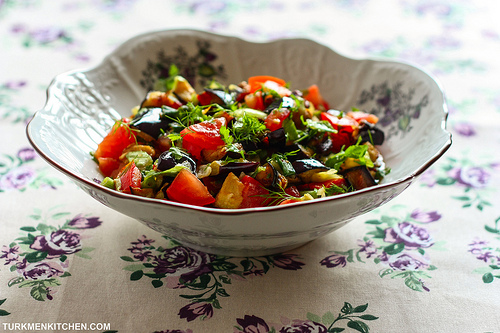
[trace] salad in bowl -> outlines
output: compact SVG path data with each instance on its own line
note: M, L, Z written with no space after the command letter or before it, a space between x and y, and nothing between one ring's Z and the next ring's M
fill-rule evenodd
M178 68L173 64L169 70L170 76L159 80L138 106L134 107L130 116L119 119L92 154L105 178L99 183L119 192L199 206L215 207L222 209L237 209L289 204L350 192L377 185L389 170L385 165L382 155L376 147L384 143L384 132L376 126L379 117L359 110L343 111L331 109L320 93L319 87L314 84L305 89L295 90L283 79L267 75L253 76L236 84L224 85L213 80L198 93L187 79L178 74Z

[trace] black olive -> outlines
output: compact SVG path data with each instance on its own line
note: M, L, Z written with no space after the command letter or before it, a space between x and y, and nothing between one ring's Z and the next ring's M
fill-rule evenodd
M172 120L164 115L171 113L177 113L177 110L168 107L158 108L154 108L149 108L143 109L130 121L130 126L139 130L151 136L156 139L163 133L168 132L169 125Z
M171 151L165 151L159 156L157 164L157 170L163 171L168 170L174 167L178 164L185 164L187 163L182 163L187 161L191 171L194 172L196 171L196 164L193 159L186 154L180 151L181 157L177 152L175 153Z

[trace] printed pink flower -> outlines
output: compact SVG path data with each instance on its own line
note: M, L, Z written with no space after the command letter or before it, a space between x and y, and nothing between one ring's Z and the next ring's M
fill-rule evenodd
M63 268L57 262L51 261L45 262L37 262L29 264L23 269L23 275L26 279L41 280L59 276L63 274L64 272Z
M167 274L170 278L174 277L185 282L191 282L201 275L212 272L213 270L210 265L212 259L211 255L203 252L194 250L182 246L178 246L173 248L167 249L160 255L155 257L155 263L154 272L157 274Z
M448 172L449 177L455 179L458 183L468 187L477 188L482 188L486 186L490 178L490 174L480 167L466 167L460 168L456 167L458 168L454 168Z
M419 209L415 209L411 214L411 218L421 223L429 223L437 221L443 216L436 211L424 212Z
M10 247L3 245L5 246L2 246L0 258L4 259L5 261L5 265L7 265L13 262L16 262L19 258L19 246L16 246Z
M77 252L81 250L80 235L77 233L61 229L51 233L50 237L48 238L44 235L40 235L36 237L34 241L30 246L30 248L39 251L48 253L47 257L48 259L57 257L63 255L72 254Z
M32 168L25 166L21 166L11 170L4 175L0 179L0 189L7 190L21 190L25 188L34 180L35 176L35 172Z
M298 256L294 254L279 254L273 256L273 262L275 266L286 270L296 270L301 269L301 266L305 265L304 263L294 260L294 258Z
M244 318L238 318L237 321L239 328L235 327L233 333L268 333L270 329L266 322L261 318L254 315L245 315Z
M95 228L101 225L103 221L100 221L98 217L92 217L88 218L81 215L83 214L79 214L71 220L68 224L70 226L74 228L81 229L88 229Z
M347 262L345 256L337 254L333 254L323 259L320 263L325 266L329 268L334 268L332 267L340 266L345 267Z
M196 302L189 304L180 309L179 314L180 318L184 318L188 321L191 321L199 317L203 319L207 319L213 317L213 308L212 304L208 303L201 303Z
M430 264L429 263L428 259L417 253L403 252L398 254L390 256L387 261L390 267L396 270L404 271L411 270L411 271L428 268Z
M402 222L392 228L387 228L385 231L385 236L384 241L390 243L404 243L406 249L411 249L426 248L431 246L435 243L433 239L426 229L416 226L408 222Z

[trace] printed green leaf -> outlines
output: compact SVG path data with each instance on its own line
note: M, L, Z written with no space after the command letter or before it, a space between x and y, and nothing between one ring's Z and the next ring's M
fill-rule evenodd
M67 277L71 276L71 273L67 272L65 272L59 277L64 278L62 277Z
M35 252L28 253L25 258L26 258L27 262L32 263L41 261L47 257L48 253L48 252L35 251Z
M61 262L65 262L67 260L67 256L63 254L64 255L61 255L59 259Z
M368 306L368 304L364 304L366 305L361 305L354 308L353 311L354 313L358 313L366 311L366 310Z
M78 252L83 253L87 253L92 251L96 249L95 248L89 247L84 247Z
M358 321L349 321L347 324L347 326L351 328L360 332L366 333L369 332L369 327L364 322Z
M231 270L237 267L237 265L233 263L225 261L220 261L222 262L216 262L211 264L211 265L215 272L216 271L221 271L226 272Z
M119 258L125 261L132 262L136 261L134 259L128 256L122 256Z
M123 270L135 272L136 271L141 270L145 268L145 265L143 264L130 264L132 265L128 265L122 268Z
M439 185L445 185L443 186L453 185L456 181L455 179L449 178L440 178L435 182Z
M328 327L329 326L333 324L336 318L334 314L329 311L323 315L321 319L323 324Z
M10 314L10 313L4 310L0 309L0 316L6 316Z
M404 243L394 243L384 248L384 250L387 254L392 255L399 253L403 251L405 246Z
M361 314L360 319L367 320L376 320L380 318L372 315L366 314L368 315L362 315Z
M4 299L0 300L0 305L2 305L6 300L7 299Z
M218 288L217 291L217 295L223 297L228 297L230 296L226 291L224 288Z
M130 277L131 282L132 281L136 281L142 278L144 274L145 273L141 270L136 270L138 271L133 272Z
M83 251L77 251L79 252L75 252L74 254L79 257L85 259L90 259L92 258L88 255L84 253L81 252Z
M342 328L333 328L328 331L329 332L335 333L342 332L346 329Z
M494 281L494 277L492 273L488 272L490 273L485 273L482 277L483 282L486 283L492 283Z
M500 269L500 266L498 265L489 265L489 267L495 270L496 270Z
M26 227L21 227L20 230L28 232L33 232L37 231L36 228L29 226L24 226Z
M231 284L232 281L230 277L229 276L224 274L224 275L219 276L219 279L221 283L230 284Z
M36 300L41 301L45 301L45 300L47 293L46 289L42 284L38 284L38 285L33 287L30 292L30 295Z
M341 310L342 313L347 314L351 314L353 309L352 305L349 303L348 302L344 302L344 305L342 309Z
M70 214L69 212L59 212L61 213L56 213L51 216L53 220L54 219L59 219Z
M411 275L405 279L405 285L409 287L411 289L417 291L423 291L423 289L422 282L414 276L412 275Z
M151 282L154 288L158 288L162 286L163 286L163 282L160 280L152 280Z
M389 268L382 270L379 272L379 276L382 277L387 276L385 275L389 275L393 273L393 270Z
M364 224L368 224L377 225L382 224L382 222L378 220L369 220L364 222L366 223Z
M490 227L486 225L484 227L486 231L491 232L489 233L500 234L500 230L499 230L495 228Z
M457 200L464 201L469 201L472 199L468 196L453 196L451 197Z
M322 320L321 317L315 314L308 312L306 316L307 316L307 319L313 322L320 323L321 323Z

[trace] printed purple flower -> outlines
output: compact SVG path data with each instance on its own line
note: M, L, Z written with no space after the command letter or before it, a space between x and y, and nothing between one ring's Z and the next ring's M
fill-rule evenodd
M31 279L36 280L41 279L41 280L59 276L63 274L64 271L60 264L54 261L49 261L45 262L38 262L32 263L26 266L23 270L23 276L27 279Z
M495 255L490 251L481 251L476 255L476 259L483 261L486 263L490 261L491 261L492 258L495 258Z
M30 248L39 251L43 252L47 252L47 258L54 258L63 255L72 254L77 252L81 250L80 235L77 233L61 229L51 233L50 237L47 239L45 235L38 235L30 246Z
M68 224L70 226L77 229L88 229L95 228L101 225L103 221L100 221L98 217L92 217L88 218L81 215L83 214L79 214L71 220Z
M237 318L237 322L240 328L234 328L234 333L268 333L270 329L266 322L261 318L254 315L245 315L244 318Z
M156 241L154 239L150 239L148 238L144 235L141 236L141 237L137 239L138 240L130 243L134 245L137 247L151 246L152 243Z
M187 305L181 308L178 314L179 314L180 318L184 318L188 321L192 321L200 316L202 320L211 318L213 315L213 308L212 304L208 303L201 303L195 302Z
M323 265L329 268L334 268L332 267L340 266L345 267L347 262L345 256L337 254L333 254L325 258L320 261L321 265Z
M412 219L421 223L429 223L434 222L439 220L442 216L436 211L425 212L419 209L415 209L410 215Z
M327 328L322 324L310 321L311 320L293 320L292 323L281 328L279 332L282 333L327 333Z
M48 28L43 28L35 30L31 32L30 33L30 37L35 41L42 44L47 44L56 41L60 39L67 38L67 35L65 31L59 28L53 27L46 27Z
M31 161L35 159L37 155L34 149L27 147L29 148L24 148L19 150L17 154L17 156L22 160L20 161L26 162Z
M464 122L460 123L455 124L454 128L457 133L462 136L469 137L473 136L477 134L472 124Z
M457 167L448 172L448 176L457 181L458 183L468 187L475 188L482 188L486 186L490 178L490 174L480 167L465 167L461 168Z
M16 246L10 247L3 245L5 246L2 246L0 258L4 259L5 261L5 265L9 265L13 262L17 262L19 258L19 246Z
M0 190L22 190L34 180L35 176L35 172L32 168L25 166L21 166L11 170L4 175L0 179Z
M358 252L365 252L367 258L371 258L371 256L377 253L377 248L375 244L372 240L365 241L361 240L358 240L358 246L360 247L360 251Z
M26 81L18 80L20 81L9 81L4 84L4 87L8 89L15 90L19 89L25 86L26 86Z
M431 246L435 243L433 239L426 229L416 226L408 222L402 222L392 228L386 228L385 233L384 241L388 243L404 243L406 249L411 249L426 248Z
M435 177L436 172L435 171L434 169L429 169L421 175L419 179L419 183L420 182L428 187L432 188L433 187L437 184Z
M489 242L484 240L479 239L475 239L472 243L469 244L469 252L471 252L473 254L477 254L482 252L484 248L488 246Z
M394 255L390 256L387 262L392 269L396 270L405 271L410 270L412 271L421 269L425 269L429 267L429 263L428 259L417 253L404 252Z
M199 251L193 250L182 246L178 246L173 248L167 249L159 256L155 257L153 265L155 265L154 270L155 274L166 274L180 279L180 282L191 282L201 275L209 273L213 271L210 265L212 258L209 254Z
M294 260L294 258L298 256L294 254L278 254L271 257L273 258L273 262L275 266L286 270L296 270L301 269L301 266L305 265L304 263Z

